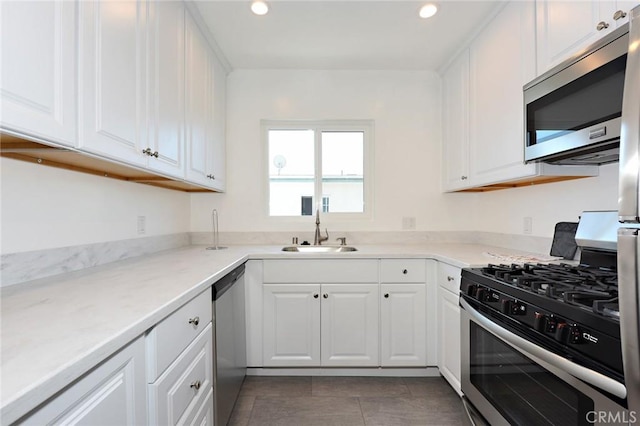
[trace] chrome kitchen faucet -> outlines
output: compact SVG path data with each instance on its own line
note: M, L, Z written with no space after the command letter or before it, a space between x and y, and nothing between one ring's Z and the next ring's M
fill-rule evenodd
M314 241L314 245L321 245L322 241L327 241L329 238L328 232L326 228L325 229L326 236L323 237L321 234L320 227L319 228L320 222L319 209L317 209L316 216L316 222L315 220L316 227Z

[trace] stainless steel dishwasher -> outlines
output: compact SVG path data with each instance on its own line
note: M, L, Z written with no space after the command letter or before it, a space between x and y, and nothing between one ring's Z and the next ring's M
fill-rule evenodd
M245 293L244 276L245 268L244 264L232 271L214 284L212 288L212 310L214 327L213 352L214 356L213 371L214 405L215 426L225 426L228 422L240 389L246 374L246 336L245 313Z

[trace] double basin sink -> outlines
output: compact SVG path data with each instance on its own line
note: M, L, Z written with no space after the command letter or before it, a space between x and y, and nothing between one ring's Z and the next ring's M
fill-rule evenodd
M348 252L352 252L357 251L357 248L350 246L333 246L298 245L294 246L287 246L281 249L285 252L315 253L331 253Z

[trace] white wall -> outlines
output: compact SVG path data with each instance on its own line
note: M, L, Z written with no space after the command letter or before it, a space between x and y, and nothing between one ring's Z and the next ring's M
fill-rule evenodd
M1 190L1 252L10 253L151 236L185 232L189 232L189 197L187 193L163 189L75 172L58 169L2 158L0 162ZM137 235L137 216L146 216L146 235Z
M313 218L295 219L269 218L267 212L266 185L266 156L260 133L260 119L278 120L305 119L310 120L375 119L374 154L375 183L374 210L372 219L340 221L323 218L323 226L336 230L357 231L386 231L401 230L402 217L416 217L416 230L474 229L473 215L465 215L466 207L475 198L474 194L440 194L441 148L440 78L433 72L352 71L236 70L229 75L227 93L227 194L192 194L191 199L191 231L211 231L211 209L218 208L220 231L252 231L313 230Z
M617 210L618 163L600 166L600 176L569 181L495 191L479 194L478 199L478 215L477 230L513 234L523 234L523 219L528 216L532 218L532 235L552 238L555 224L561 221L577 222L581 212L588 210Z

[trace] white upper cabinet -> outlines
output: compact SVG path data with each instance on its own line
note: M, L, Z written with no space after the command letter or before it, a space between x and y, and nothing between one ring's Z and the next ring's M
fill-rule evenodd
M184 80L184 3L176 1L149 2L147 69L147 82L149 125L147 151L151 153L148 157L148 167L172 176L184 178Z
M513 2L508 4L472 43L470 50L470 78L469 83L470 97L470 130L469 136L470 154L470 180L476 184L492 183L535 174L536 164L525 165L523 161L524 139L523 85L535 77L535 68L534 7L532 2Z
M444 190L455 190L468 186L469 166L468 154L469 148L469 130L468 126L469 120L469 53L468 48L450 65L443 76L443 184Z
M541 74L577 53L582 49L613 30L628 21L628 13L631 8L640 4L638 1L602 1L596 0L576 1L540 0L536 2L537 38L537 73Z
M146 148L145 81L146 14L147 2L130 0L121 1L80 2L80 94L80 147L85 150L136 165L143 165L148 161L142 150Z
M76 137L76 82L77 4L70 1L2 1L0 48L2 68L0 83L1 105L1 128L26 136L30 136L71 146L75 145Z
M524 111L523 86L535 77L536 64L535 47L535 5L531 2L508 2L443 73L443 191L482 191L527 185L538 182L549 182L586 176L598 176L598 167L560 166L541 163L524 164Z
M185 21L186 75L186 140L187 148L186 175L187 179L210 187L215 189L224 190L224 144L225 128L224 124L226 103L225 98L225 84L226 76L224 70L215 57L204 35L191 15L187 12Z

